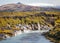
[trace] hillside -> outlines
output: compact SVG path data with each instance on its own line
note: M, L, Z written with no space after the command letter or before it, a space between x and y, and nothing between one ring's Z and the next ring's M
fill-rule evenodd
M38 6L33 6L25 5L21 3L11 3L13 4L8 4L0 6L0 11L5 11L9 12L10 10L10 12L15 11L60 11L60 9L48 6L44 7Z
M26 24L24 25L29 24L27 25L31 24L29 25L33 24L37 24L38 23L42 25L46 25L50 27L51 29L47 34L46 36L54 39L54 41L58 40L57 43L59 43L60 41L60 32L59 34L60 30L60 9L51 7L42 7L38 6L40 7L34 6L25 5L21 3L16 3L18 4L8 4L0 6L0 34L5 34L12 35L14 31L18 30L21 28L16 28L18 24L24 24L22 25ZM55 37L54 38L54 36L55 36ZM52 39L51 38L51 40L52 40Z

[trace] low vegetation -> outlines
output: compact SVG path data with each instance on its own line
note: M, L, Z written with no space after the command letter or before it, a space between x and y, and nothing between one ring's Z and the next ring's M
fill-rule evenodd
M20 30L14 26L18 24L28 24L33 22L34 23L38 23L39 21L39 23L44 25L48 25L52 28L51 29L47 34L47 37L51 37L50 41L51 39L58 40L56 42L60 43L60 12L53 12L55 11L51 12L52 11L48 12L49 11L45 12L36 12L32 11L34 12L0 12L0 35L2 33L6 34L9 33L13 33L15 29L16 30ZM10 28L6 28L10 25L12 28L8 29Z

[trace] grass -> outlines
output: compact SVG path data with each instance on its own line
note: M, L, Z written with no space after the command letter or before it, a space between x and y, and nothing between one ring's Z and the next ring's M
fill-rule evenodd
M0 34L2 31L3 33L8 33L14 31L14 30L20 30L15 27L15 25L17 25L17 24L28 24L33 22L33 23L38 23L39 22L40 24L43 24L43 25L49 25L50 27L53 27L49 33L49 34L53 36L55 35L58 34L59 31L60 31L60 28L59 25L60 25L60 12L55 12L55 11L53 11L52 12L50 11L49 13L47 10L46 12L34 12L33 10L32 12L0 12L0 28L4 27L4 31L0 30ZM9 26L7 24L9 24L12 27L11 30L7 30L5 29L6 26ZM52 20L53 20L53 22L55 22L55 25L54 26L52 26L51 22L52 22ZM45 16L41 14L51 15L50 16ZM56 37L59 37L59 35L56 36ZM54 16L55 14L56 16ZM22 17L22 18L19 18ZM9 16L7 17L7 16ZM41 15L42 15L42 16ZM16 16L16 17L15 16ZM24 16L25 16L25 17ZM14 18L15 17L15 18ZM54 20L53 19L54 19ZM50 20L51 20L51 21ZM53 38L53 37L52 37Z

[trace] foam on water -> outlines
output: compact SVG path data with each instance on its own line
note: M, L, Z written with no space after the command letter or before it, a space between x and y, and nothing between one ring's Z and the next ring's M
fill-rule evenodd
M34 30L36 31L28 30L24 30L24 32L23 32L20 30L15 32L15 36L25 33L35 33L40 32L41 33L50 31L48 30Z

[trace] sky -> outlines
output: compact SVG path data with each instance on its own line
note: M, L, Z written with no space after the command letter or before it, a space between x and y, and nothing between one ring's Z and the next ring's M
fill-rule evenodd
M0 0L0 5L2 5L7 4L20 2L24 4L32 5L36 6L35 5L37 6L42 5L47 6L51 5L49 6L60 6L60 0Z

